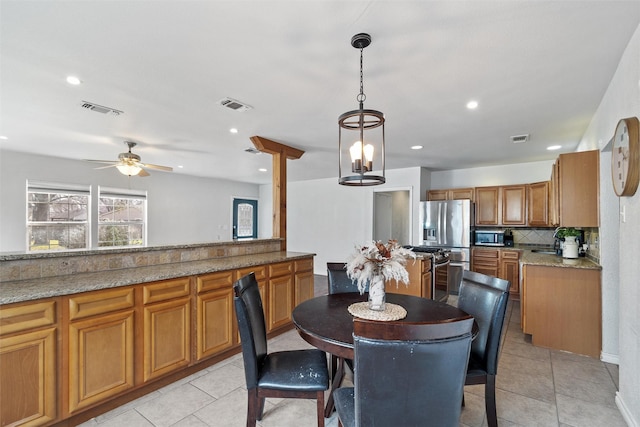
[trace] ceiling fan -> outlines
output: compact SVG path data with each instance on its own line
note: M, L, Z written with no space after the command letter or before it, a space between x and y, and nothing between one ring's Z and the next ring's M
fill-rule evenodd
M139 155L132 153L131 149L137 145L137 143L130 141L123 141L129 148L128 152L120 153L117 161L95 160L85 159L85 161L106 164L109 166L98 167L94 169L103 169L111 167L116 167L122 174L130 176L136 175L141 177L145 177L150 175L144 168L166 171L172 171L172 167L150 164L146 163L142 163Z

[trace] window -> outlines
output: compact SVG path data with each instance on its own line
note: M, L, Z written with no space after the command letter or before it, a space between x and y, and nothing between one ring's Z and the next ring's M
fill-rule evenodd
M245 199L233 199L233 239L257 238L258 234L257 225L257 200Z
M27 235L29 251L40 251L86 249L90 243L89 215L90 207L90 187L59 184L31 181L27 181Z
M98 247L133 246L146 246L146 193L137 191L119 189L101 188L99 192L98 215Z

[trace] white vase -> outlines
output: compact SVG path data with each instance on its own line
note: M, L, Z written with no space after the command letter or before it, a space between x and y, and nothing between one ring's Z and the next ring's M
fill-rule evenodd
M385 311L385 285L384 276L378 275L372 278L369 285L369 309L377 311Z
M566 236L563 247L563 258L578 258L578 244L576 240L576 236Z

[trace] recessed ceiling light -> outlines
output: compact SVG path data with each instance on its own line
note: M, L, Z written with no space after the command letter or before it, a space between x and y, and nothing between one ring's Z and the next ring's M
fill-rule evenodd
M258 170L261 172L267 172L267 169L265 168L259 168Z
M549 146L548 145L547 150L552 151L560 149L563 146L559 145L551 145L553 146Z
M421 145L415 145L410 147L412 148L410 149L415 150L419 150L423 148L423 146Z
M181 169L185 166L182 165L178 165L177 167Z
M238 133L238 129L236 128L231 128L229 131L231 132L229 133L236 134Z
M470 100L466 105L467 108L470 109L476 109L478 106L478 102L474 100Z
M9 138L5 136L3 136L5 135L0 135L0 140L6 140Z
M78 77L74 76L68 76L66 79L67 83L71 84L72 85L80 85L82 82Z

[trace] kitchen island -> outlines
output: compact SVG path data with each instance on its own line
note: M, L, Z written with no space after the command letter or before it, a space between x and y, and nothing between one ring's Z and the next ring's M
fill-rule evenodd
M281 251L279 239L249 241L151 248L132 248L65 253L5 254L0 256L1 279L0 290L0 387L12 391L2 395L3 403L0 418L2 425L75 425L105 411L207 367L239 351L240 346L233 306L233 282L254 271L260 287L269 337L274 336L292 328L291 312L297 304L313 296L313 254Z
M521 302L521 324L523 332L531 335L532 344L543 347L566 351L599 358L601 349L601 266L588 258L566 259L555 255L545 254L524 250L521 259L522 279Z

